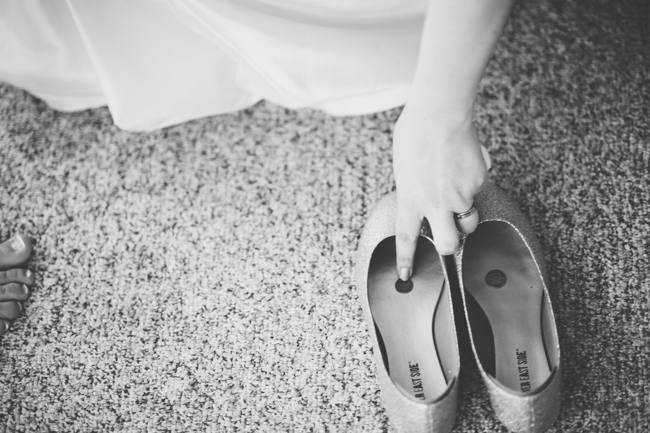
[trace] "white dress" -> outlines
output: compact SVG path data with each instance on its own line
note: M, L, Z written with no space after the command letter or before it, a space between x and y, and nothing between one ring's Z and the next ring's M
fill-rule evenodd
M240 110L264 99L288 108L312 107L337 115L356 115L385 110L404 104L415 68L426 7L426 0L0 0L0 80L27 90L58 110L71 111L107 105L117 126L129 130L152 130L196 118Z

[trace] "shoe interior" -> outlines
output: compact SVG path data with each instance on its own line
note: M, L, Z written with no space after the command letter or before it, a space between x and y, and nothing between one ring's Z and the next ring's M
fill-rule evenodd
M549 382L558 362L557 343L549 307L549 302L545 295L541 277L529 249L517 231L508 223L497 221L481 223L476 231L466 238L462 260L462 273L473 342L483 369L505 387L518 393L533 394Z
M455 330L449 302L449 289L446 284L439 256L432 242L426 238L420 236L416 251L413 274L409 283L397 282L395 238L391 237L379 243L372 256L368 276L368 295L371 312L374 320L385 368L392 380L405 395L416 401L427 403L433 402L443 396L458 373L459 363Z

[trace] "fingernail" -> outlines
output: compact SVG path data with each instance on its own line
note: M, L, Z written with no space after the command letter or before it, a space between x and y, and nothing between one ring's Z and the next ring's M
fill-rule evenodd
M31 275L31 272L28 268L25 272L25 276L28 277L32 276Z
M403 281L407 281L410 279L411 275L411 269L409 268L401 268L399 274L399 278Z
M13 250L17 252L25 248L25 244L21 237L15 235L10 244L10 245Z
M29 290L27 286L23 284L22 287L23 292L24 294L28 294L29 292Z
M0 328L1 330L0 335L4 334L9 328L9 327L8 323L4 321L0 321Z

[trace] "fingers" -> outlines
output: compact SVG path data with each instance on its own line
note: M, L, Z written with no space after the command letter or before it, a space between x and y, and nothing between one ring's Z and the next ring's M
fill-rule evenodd
M453 214L452 212L442 212L438 211L427 217L430 223L433 236L433 240L437 250L442 255L449 255L454 253L458 247L459 241Z
M397 271L400 279L406 281L411 277L412 273L414 257L420 232L422 221L417 212L410 211L404 206L398 207L396 226L396 243ZM477 211L467 217L460 219L456 218L453 212L443 211L432 211L427 218L430 224L434 243L438 252L442 255L449 255L454 253L459 245L458 231L467 234L472 233L476 229L479 219Z
M464 218L457 218L454 214L455 224L459 231L465 234L469 234L475 231L478 225L479 219L479 215L477 210L474 213Z
M422 217L416 212L411 211L407 206L400 205L398 200L398 207L396 225L396 262L399 278L404 281L408 280L412 276L413 262L422 223Z
M481 152L485 163L486 169L489 172L491 170L492 166L491 162L491 158L488 151L487 150L482 144L481 146Z

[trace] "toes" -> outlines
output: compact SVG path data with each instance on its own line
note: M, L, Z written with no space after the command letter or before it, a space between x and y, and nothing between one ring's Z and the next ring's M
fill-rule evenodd
M10 322L6 320L0 319L0 336L4 334L9 330L10 326Z
M13 282L0 286L0 302L9 301L18 301L22 302L26 301L29 297L30 293L29 289L27 285Z
M5 270L13 268L21 267L27 263L32 253L32 243L30 237L19 234L0 244L0 270Z
M19 302L13 301L6 301L4 302L0 302L0 319L4 319L10 321L15 320L19 315L22 310L22 306Z
M35 277L33 272L28 269L11 269L6 271L0 271L0 285L2 285L14 282L24 284L30 287L34 284Z

